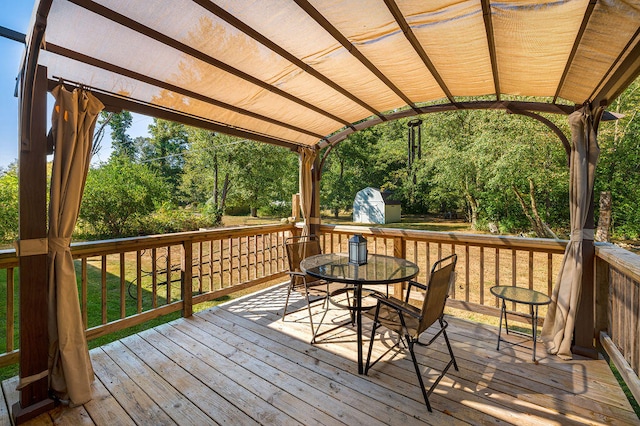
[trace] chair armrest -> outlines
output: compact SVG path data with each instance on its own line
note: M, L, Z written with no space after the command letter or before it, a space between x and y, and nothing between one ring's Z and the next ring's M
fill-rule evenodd
M421 289L426 292L427 288L427 286L416 281L414 281L410 280L408 286L405 298L405 302L409 302L412 287L417 287Z
M387 298L381 295L375 295L371 295L378 299L378 303L386 305L398 311L416 318L421 318L422 314L420 309L408 303L392 297Z

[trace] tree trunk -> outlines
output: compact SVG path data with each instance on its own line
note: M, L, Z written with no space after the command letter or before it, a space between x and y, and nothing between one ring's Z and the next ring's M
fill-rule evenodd
M532 179L529 179L529 195L532 214L530 213L522 195L518 190L514 184L512 188L518 200L523 212L529 221L531 226L537 237L544 238L557 238L556 234L542 220L537 209L537 204L535 198L535 185Z
M467 192L466 194L465 194L470 207L471 213L471 229L473 230L477 229L478 211L478 204L477 200L473 197L473 195Z
M214 166L214 185L213 192L214 202L216 206L217 208L218 206L218 172L219 174L218 165L218 160L217 153L216 153L213 160Z
M530 194L530 202L534 218L539 229L541 230L544 237L553 238L557 238L557 236L541 218L538 211L537 206L535 195L535 185L533 179L529 178Z
M539 230L535 221L531 215L522 196L518 190L515 185L512 184L512 189L516 196L523 212L529 221L532 228L538 237L540 234L540 228Z
M604 191L600 193L599 210L599 215L597 231L595 237L596 241L606 242L610 242L610 235L609 233L611 221L611 211L612 197L610 191Z
M251 208L250 206L250 213L251 217L257 217L257 208L252 206Z

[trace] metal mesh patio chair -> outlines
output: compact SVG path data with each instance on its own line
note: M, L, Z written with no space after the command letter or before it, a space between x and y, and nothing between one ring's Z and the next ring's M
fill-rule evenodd
M431 412L431 406L428 398L452 364L456 370L459 370L446 332L448 324L444 319L444 310L450 287L455 279L455 268L458 256L454 254L436 262L433 266L428 285L421 284L414 281L410 281L404 301L391 297L387 298L379 296L377 306L363 313L374 321L365 369L365 373L390 351L405 341L410 353L427 408ZM414 349L415 345L430 346L441 334L444 338L450 355L450 360L438 377L428 390L426 391ZM399 341L374 361L370 363L376 331L381 326L398 333ZM421 308L408 304L412 289L421 289L424 293L424 299ZM419 341L421 334L436 323L440 326L435 334L426 344Z
M328 298L331 292L343 287L344 284L330 282L312 277L301 271L300 264L303 259L322 253L319 240L315 235L307 236L296 236L288 238L285 243L289 268L290 282L288 288L283 315L283 322L287 314L293 313L288 311L290 295L293 290L305 296L306 306L294 311L297 312L306 308L308 312L312 335L311 343L315 343L316 338L319 334L320 328L328 307ZM325 309L322 318L316 328L314 327L311 305L321 301Z

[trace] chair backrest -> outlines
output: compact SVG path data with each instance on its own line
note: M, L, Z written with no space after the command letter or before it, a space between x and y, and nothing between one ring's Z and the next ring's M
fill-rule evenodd
M319 239L314 235L307 236L297 236L288 238L285 242L287 255L289 266L289 270L293 272L300 272L300 262L307 257L319 254L321 254L321 249Z
M455 278L455 268L457 261L457 254L452 255L440 260L433 265L422 308L422 318L417 330L417 335L419 335L433 324L436 320L442 316L451 285L453 285Z

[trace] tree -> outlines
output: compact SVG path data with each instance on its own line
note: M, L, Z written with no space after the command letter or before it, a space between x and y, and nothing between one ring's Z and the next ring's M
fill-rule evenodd
M142 164L133 163L127 157L116 157L99 167L90 169L88 175L79 216L84 223L93 227L97 233L105 237L119 237L137 234L138 221L144 216L152 212L164 202L169 197L169 189L164 180L146 166Z
M183 155L189 144L188 133L186 127L182 124L160 119L154 119L152 124L149 127L150 137L136 139L137 143L141 143L140 152L140 161L148 164L149 168L154 171L160 176L172 187L173 201L177 201L178 198L176 193L179 188L184 164L184 159Z
M184 156L184 172L182 176L181 189L183 193L190 194L191 201L205 206L204 213L216 224L220 223L225 210L227 199L230 189L232 176L236 176L239 172L237 165L233 162L234 154L239 148L239 140L233 137L201 129L189 128L188 130L190 145Z
M101 120L108 120L111 131L111 138L112 152L111 157L125 157L132 161L135 159L136 155L135 147L132 138L126 133L132 124L132 117L131 113L127 111L123 111L122 113L110 114L106 112L101 112Z
M9 165L8 170L0 172L0 240L5 242L13 240L18 237L19 209L18 198L19 191L18 184L17 163Z
M636 79L610 106L609 110L625 116L612 122L601 122L598 137L598 142L601 149L600 159L596 171L595 194L607 191L611 192L611 217L612 233L614 237L625 239L636 239L640 234L640 205L637 201L640 197L640 114L637 109L640 104L640 79Z

